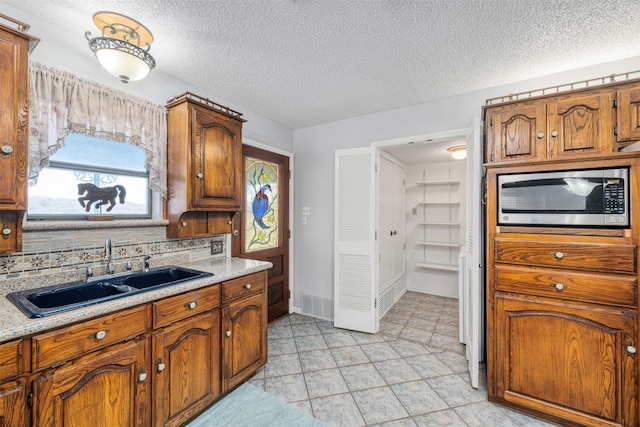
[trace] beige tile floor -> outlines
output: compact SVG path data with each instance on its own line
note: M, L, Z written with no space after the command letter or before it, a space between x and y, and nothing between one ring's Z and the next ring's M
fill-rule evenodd
M554 425L486 401L486 376L482 370L479 390L471 387L463 346L458 341L458 300L410 292L406 292L381 320L381 331L375 335L333 328L333 323L304 315L292 314L268 325L268 362L249 382L281 400L333 426L522 426L533 427Z

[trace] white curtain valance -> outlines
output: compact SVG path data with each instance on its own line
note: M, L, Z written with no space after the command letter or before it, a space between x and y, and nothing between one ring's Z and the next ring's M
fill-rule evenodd
M80 78L68 72L54 69L32 61L30 65L29 136L28 140L29 150L29 182L35 183L41 169L49 164L49 157L64 145L64 138L71 133L77 133L108 140L136 145L144 150L151 189L166 198L167 188L166 156L167 138L166 113L165 107L89 80Z

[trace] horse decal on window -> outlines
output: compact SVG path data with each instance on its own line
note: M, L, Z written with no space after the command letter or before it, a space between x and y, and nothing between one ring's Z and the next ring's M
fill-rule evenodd
M116 197L119 197L120 204L125 204L126 189L121 185L116 185L112 187L107 187L101 188L89 183L80 183L78 186L78 195L83 196L78 198L78 200L82 207L86 207L86 212L89 212L93 203L97 202L93 208L98 208L103 205L109 204L110 206L106 208L107 212L111 211L116 204Z

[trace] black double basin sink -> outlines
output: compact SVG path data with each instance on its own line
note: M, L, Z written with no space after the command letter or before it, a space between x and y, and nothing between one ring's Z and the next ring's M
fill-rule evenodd
M103 278L85 282L77 282L69 284L50 286L34 289L14 292L7 294L7 298L24 313L31 318L43 317L65 311L150 291L196 279L213 276L213 273L180 267L170 266L146 271L111 277Z

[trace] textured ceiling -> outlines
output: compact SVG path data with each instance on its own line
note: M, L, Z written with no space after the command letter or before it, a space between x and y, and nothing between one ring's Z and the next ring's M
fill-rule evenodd
M154 0L119 1L105 0L2 0L7 4L71 32L69 36L83 38L86 30L97 32L91 19L96 11L107 10L125 14L145 24L155 39L150 52L157 60L157 70L202 88L211 94L295 129L383 110L417 104L436 99L586 66L640 55L640 0L379 0L202 0L198 1Z

